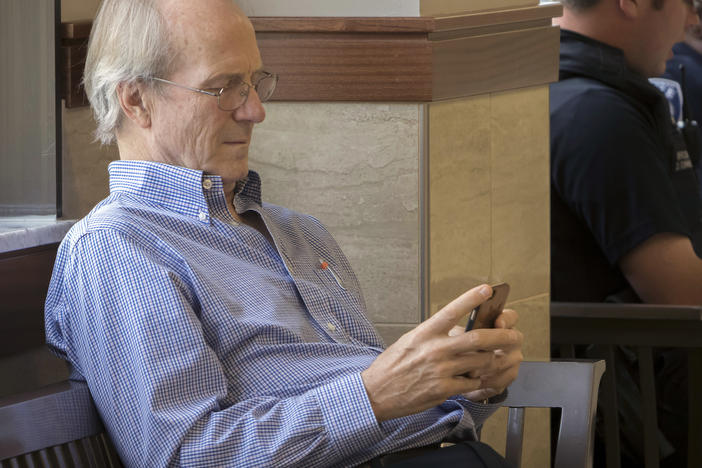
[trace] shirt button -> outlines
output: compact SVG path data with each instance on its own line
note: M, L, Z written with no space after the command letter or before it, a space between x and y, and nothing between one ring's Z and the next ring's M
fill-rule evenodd
M213 184L212 185L212 181L209 179L204 179L203 183L202 184L203 188L207 190L211 189Z
M204 212L200 212L198 216L200 221L204 222L207 221L208 217L208 215Z
M326 325L328 330L331 332L335 332L336 331L336 327L333 323L329 322Z

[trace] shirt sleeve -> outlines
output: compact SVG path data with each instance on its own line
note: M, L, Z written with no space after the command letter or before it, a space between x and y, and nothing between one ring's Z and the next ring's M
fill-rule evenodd
M560 112L552 113L552 186L564 202L578 217L590 231L611 265L615 265L625 254L656 233L670 232L690 236L691 232L679 208L676 194L666 164L670 164L665 145L661 144L662 135L633 105L614 92L597 90L585 93L563 105Z
M47 335L52 346L69 360L76 371L86 379L95 403L124 463L128 466L352 466L383 453L434 442L450 432L460 439L475 438L474 425L467 402L451 400L423 413L377 424L359 373L339 376L299 395L284 398L268 395L231 402L226 374L201 324L199 299L191 294L188 282L188 265L155 238L148 247L119 232L101 230L82 235L72 248L60 252L47 301Z

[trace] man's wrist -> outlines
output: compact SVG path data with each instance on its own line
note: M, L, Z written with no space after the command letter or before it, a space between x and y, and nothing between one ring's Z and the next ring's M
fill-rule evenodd
M487 405L497 404L501 403L506 399L508 390L506 389L500 393L496 395L494 395L479 402L482 404Z

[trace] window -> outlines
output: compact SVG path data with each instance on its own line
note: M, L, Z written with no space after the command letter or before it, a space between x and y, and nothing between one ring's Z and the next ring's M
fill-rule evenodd
M13 217L29 215L60 215L60 200L57 173L60 167L60 108L57 104L56 67L56 36L57 14L60 10L58 0L1 0L0 5L0 94L0 217Z

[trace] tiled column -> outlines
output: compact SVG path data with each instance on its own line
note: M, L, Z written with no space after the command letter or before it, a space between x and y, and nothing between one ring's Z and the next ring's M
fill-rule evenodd
M549 159L548 87L539 87L495 93L429 105L429 242L429 308L434 312L469 287L482 282L495 283L505 281L511 285L509 305L520 313L518 328L525 334L524 352L526 360L549 360ZM546 466L550 456L548 411L529 409L526 417L524 466ZM504 449L506 418L506 410L502 410L498 417L489 419L482 436L494 447Z

